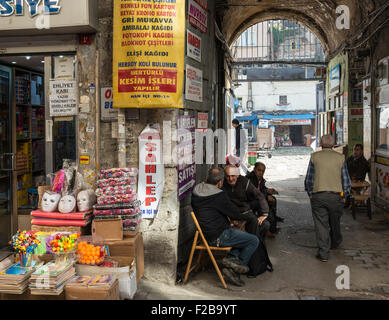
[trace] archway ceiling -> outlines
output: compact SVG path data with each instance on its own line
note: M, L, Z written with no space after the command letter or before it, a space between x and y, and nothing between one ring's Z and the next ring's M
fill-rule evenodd
M349 37L353 31L369 13L375 9L375 5L373 0L259 0L216 0L216 11L222 23L222 30L226 38L228 44L231 45L239 36L244 31L253 24L272 19L282 19L295 21L310 29L319 39L322 43L325 53L329 55L338 49ZM350 8L351 26L350 30L339 30L335 27L337 18L336 9L340 5L346 5Z

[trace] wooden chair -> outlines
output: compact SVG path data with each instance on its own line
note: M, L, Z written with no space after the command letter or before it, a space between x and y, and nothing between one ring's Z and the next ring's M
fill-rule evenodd
M225 289L227 289L227 286L223 276L218 266L212 251L216 251L228 253L233 247L217 247L209 246L204 236L200 226L194 213L192 211L191 214L197 229L190 254L188 263L185 274L184 280L184 284L187 283L190 272L196 269L197 270L201 266L201 262L203 257L203 254L206 250L215 268L220 280L222 283ZM193 267L192 262L194 254L196 250L200 250L197 262ZM200 239L198 238L200 234Z
M367 209L367 214L370 220L372 220L372 216L371 203L370 195L365 193L370 186L371 185L367 182L353 182L352 185L351 206L351 212L354 220L356 220L356 214L357 208L364 207ZM362 206L358 206L356 205L357 201L359 203L363 203L366 205Z

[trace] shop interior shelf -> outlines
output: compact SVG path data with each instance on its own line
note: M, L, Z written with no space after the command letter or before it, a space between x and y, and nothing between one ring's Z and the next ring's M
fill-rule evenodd
M37 105L33 104L30 106L39 108L43 108L46 106L42 105Z
M9 177L8 175L0 175L0 179L10 178Z
M41 137L33 137L32 140L41 140L45 138L44 136L39 136Z
M20 176L25 174L29 174L31 172L27 171L23 170L24 171L18 171L16 172L17 176Z

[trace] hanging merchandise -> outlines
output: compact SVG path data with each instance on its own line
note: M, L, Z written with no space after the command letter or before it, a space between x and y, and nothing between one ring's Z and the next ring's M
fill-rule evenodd
M94 212L95 220L112 219L121 219L122 221L123 231L135 231L140 222L140 201L137 201L136 184L136 177L138 173L138 169L134 168L113 168L115 169L101 170L99 175L99 179L97 182L98 189L96 190L97 200L97 205L94 206ZM131 181L131 184L127 185L124 184L125 181Z

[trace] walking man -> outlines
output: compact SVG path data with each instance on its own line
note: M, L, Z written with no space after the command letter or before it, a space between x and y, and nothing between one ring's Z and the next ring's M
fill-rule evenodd
M330 135L324 135L321 140L322 151L317 152L312 154L305 181L305 189L310 197L313 217L315 227L318 250L316 257L323 262L327 262L330 255L330 249L334 249L338 248L342 241L340 222L344 207L345 199L350 195L351 189L351 180L347 168L344 155L338 153L332 150L334 145L334 138ZM340 197L342 192L344 193L344 198Z
M235 155L241 159L241 168L245 176L248 172L248 170L246 164L247 159L248 143L248 139L246 135L246 131L245 130L237 119L232 120L232 125L235 129Z

